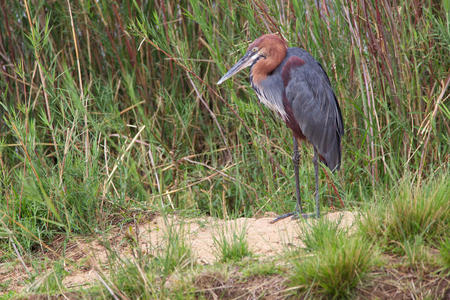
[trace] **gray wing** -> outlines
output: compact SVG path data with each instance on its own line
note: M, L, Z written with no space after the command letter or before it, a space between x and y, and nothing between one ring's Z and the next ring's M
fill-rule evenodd
M341 160L341 138L344 132L342 118L339 106L326 73L316 61L308 61L303 66L292 68L290 75L291 80L286 87L286 95L287 99L291 105L294 116L302 132L307 139L317 150L325 164L333 171L339 169Z

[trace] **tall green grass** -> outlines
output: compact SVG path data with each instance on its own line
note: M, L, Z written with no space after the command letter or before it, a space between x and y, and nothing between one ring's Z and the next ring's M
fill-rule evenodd
M244 258L252 256L252 252L250 251L249 246L246 235L246 224L240 225L239 226L237 223L217 229L217 233L212 237L216 255L217 260L221 262L238 262Z
M434 172L448 173L449 113L446 104L448 79L448 14L439 3L406 1L395 2L337 1L318 6L315 1L182 1L175 3L171 1L30 1L24 0L1 3L0 17L0 227L1 249L9 249L12 241L25 250L46 249L57 234L88 233L105 228L127 215L129 208L151 210L183 210L216 216L244 216L267 210L283 212L294 208L294 185L291 158L291 132L267 110L259 105L245 74L219 88L214 83L244 52L249 42L264 33L280 32L291 46L300 46L311 52L327 71L340 103L346 124L342 170L331 177L348 206L371 199L374 186L393 187L406 172L419 182ZM302 193L307 206L312 209L313 175L310 146L302 149ZM322 173L321 198L336 197Z
M349 234L348 230L339 228L339 222L335 222L322 219L305 231L302 239L309 254L305 257L295 257L293 262L294 268L291 277L291 285L300 290L305 298L318 299L318 298L335 299L344 299L351 298L355 291L355 288L364 280L368 273L374 266L376 262L376 252L372 243L368 240L354 234Z
M110 273L108 274L109 280L103 283L105 289L104 293L108 294L108 287L113 293L121 298L140 299L166 299L175 297L175 295L168 295L168 293L174 293L169 289L171 276L177 272L192 268L195 262L189 242L185 234L183 225L176 224L171 220L165 220L164 238L164 242L160 244L156 243L150 246L149 253L141 253L138 244L133 259L122 259L119 254L112 250L109 258L110 262ZM188 287L184 292L190 292Z
M433 246L437 249L441 242L450 237L448 228L450 228L450 207L448 201L450 190L448 175L435 178L429 178L421 188L415 185L411 186L411 182L408 177L401 181L398 187L392 190L388 200L381 197L378 198L378 203L371 205L369 209L363 215L360 221L360 230L363 235L369 238L374 242L378 242L383 248L389 252L404 254L415 244L424 244Z

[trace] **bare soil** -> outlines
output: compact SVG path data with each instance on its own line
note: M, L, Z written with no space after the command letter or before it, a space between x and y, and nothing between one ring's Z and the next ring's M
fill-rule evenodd
M232 230L245 230L248 243L251 251L260 259L264 259L281 254L289 247L302 247L302 243L299 237L301 233L298 221L287 218L274 224L269 223L277 216L273 213L268 213L262 218L241 218L234 220L221 220L210 217L188 219L177 216L164 217L158 216L140 224L130 224L119 229L114 230L105 237L77 237L66 245L54 245L54 248L60 248L55 252L46 253L49 269L41 272L43 277L48 276L51 272L51 261L64 257L66 262L65 269L69 274L64 278L63 283L66 288L72 288L89 285L98 281L98 273L107 262L108 256L113 252L124 257L132 257L132 248L138 248L145 253L151 253L158 250L164 245L167 235L168 226L182 229L186 238L190 243L194 255L198 264L213 264L217 259L214 246L214 237L224 230L228 232ZM0 283L8 282L8 290L20 291L25 287L24 282L29 277L22 264L17 260L17 262L0 265ZM341 220L341 226L350 227L354 220L354 214L350 212L334 212L324 216L331 220ZM26 266L31 270L31 265ZM306 222L313 222L311 219Z
M250 250L261 259L266 259L272 256L279 255L289 247L302 247L303 245L299 237L301 233L298 222L289 218L280 221L274 224L270 223L277 215L270 213L261 218L241 218L233 220L223 220L210 217L188 219L176 216L166 217L158 216L151 221L142 224L130 225L114 233L107 241L108 245L98 239L90 242L78 241L66 256L75 258L77 260L88 257L93 266L84 270L79 270L65 277L63 282L66 287L78 286L98 279L95 269L101 269L101 264L105 264L109 253L106 248L110 247L118 254L131 258L131 249L127 240L131 238L139 244L139 248L145 253L153 253L162 247L166 241L168 226L181 229L192 249L194 256L199 264L213 264L217 259L214 244L214 240L224 228L228 232L245 229ZM334 212L325 216L331 220L341 220L341 226L351 226L354 220L354 215L350 212Z

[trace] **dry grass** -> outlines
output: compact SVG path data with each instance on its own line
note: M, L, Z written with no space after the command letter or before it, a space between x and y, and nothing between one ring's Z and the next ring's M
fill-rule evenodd
M447 299L450 294L450 275L445 275L445 273L439 273L434 271L422 273L417 271L417 269L404 267L397 257L389 257L386 262L386 266L374 271L370 274L370 281L364 286L358 288L358 299L368 299L366 298L376 299Z

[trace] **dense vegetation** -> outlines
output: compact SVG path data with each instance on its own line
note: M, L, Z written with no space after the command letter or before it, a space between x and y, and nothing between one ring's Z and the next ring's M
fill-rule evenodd
M265 211L286 212L294 207L294 184L291 160L291 132L273 114L259 104L245 73L219 87L214 84L245 51L250 41L265 33L278 32L293 46L305 48L323 65L329 76L340 104L345 124L342 169L334 175L322 167L320 193L323 209L332 201L338 206L336 187L347 209L387 200L402 179L407 190L415 190L439 177L442 199L448 199L449 125L448 92L450 60L449 8L442 1L329 1L141 1L64 1L0 1L0 260L15 256L14 248L25 252L49 248L54 236L92 233L146 211L179 212L189 215L209 215L221 217L253 216ZM313 208L312 148L303 146L300 175L303 195L308 210ZM432 242L437 245L446 229L439 227L439 234Z

